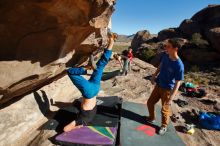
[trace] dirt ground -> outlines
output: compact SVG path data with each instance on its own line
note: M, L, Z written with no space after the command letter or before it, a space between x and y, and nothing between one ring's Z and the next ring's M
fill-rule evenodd
M220 142L220 131L215 131L203 129L199 128L196 116L192 114L192 110L196 111L200 110L202 111L215 112L219 112L219 106L220 86L208 86L204 87L208 92L207 96L201 99L197 98L188 97L184 96L179 93L175 100L179 99L187 101L189 103L184 107L179 107L174 101L172 104L172 113L178 116L179 118L175 123L173 122L178 134L183 140L187 146L219 146ZM137 65L133 64L131 72L126 76L114 76L118 75L120 68L119 64L115 61L111 61L106 68L106 72L104 77L104 81L102 83L102 89L106 94L111 95L115 95L119 96L123 98L123 100L135 102L140 103L146 103L151 93L153 86L149 80L149 76L153 74L156 69L151 67L143 69L143 66L148 63L142 62L141 61L142 65L139 64ZM182 127L186 124L184 123L191 124L196 124L195 133L192 135L186 134L182 132Z

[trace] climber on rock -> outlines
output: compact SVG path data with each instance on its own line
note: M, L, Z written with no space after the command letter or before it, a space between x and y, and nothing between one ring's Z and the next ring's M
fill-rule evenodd
M109 60L112 54L112 48L114 44L114 42L117 38L117 34L111 33L109 35L109 43L107 47L107 49L104 49L104 53L96 64L94 64L93 59L94 58L89 58L91 59L91 63L85 67L76 67L70 68L66 71L69 77L75 86L79 89L82 94L83 98L81 105L81 109L79 115L78 115L76 120L73 121L64 127L64 131L67 132L72 130L76 128L79 128L91 122L96 114L97 109L96 104L96 97L99 92L100 88L101 79L102 77L103 71ZM93 72L89 80L87 80L80 75L85 75L89 69L93 69Z

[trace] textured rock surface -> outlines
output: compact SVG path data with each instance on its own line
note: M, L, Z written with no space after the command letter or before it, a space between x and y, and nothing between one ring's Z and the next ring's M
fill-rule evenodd
M218 27L216 28L210 29L208 33L208 38L214 48L220 53L220 27Z
M42 132L39 128L49 119L50 119L59 108L51 104L51 98L54 102L58 101L58 103L71 103L75 99L80 97L80 93L75 87L72 83L67 76L66 76L44 87L37 91L27 95L15 103L8 106L2 109L0 113L1 120L0 121L0 145L3 146L10 146L8 145L15 146L13 145L20 146L24 146L29 144L38 134Z
M105 46L106 28L108 25L110 17L113 12L113 4L114 0L44 0L37 0L0 0L0 13L3 14L0 19L0 104L6 102L12 98L25 93L41 85L49 79L61 73L67 64L80 64L86 60L89 54L98 48L101 44Z
M133 39L131 43L131 46L134 51L136 51L141 45L142 44L148 40L150 39L151 35L149 31L145 30L137 32Z
M180 35L177 29L173 28L168 28L170 29L165 29L161 31L158 33L158 37L159 41L163 41L169 38L176 38L180 37Z
M181 24L179 28L182 34L185 36L190 38L193 34L194 33L199 33L203 35L206 39L210 41L212 46L217 50L220 52L219 45L219 37L220 33L219 29L220 25L220 5L209 5L209 6L196 13L191 19L184 20Z
M179 42L183 47L180 49L179 54L183 60L187 62L201 65L206 63L208 64L212 63L218 66L220 58L220 5L209 5L209 6L196 13L191 19L187 19L182 22L179 27L175 28L170 28L162 30L159 32L157 37L151 38L147 35L150 35L148 31L141 31L137 32L137 33L132 41L132 46L134 50L135 55L143 60L147 61L156 66L157 66L160 59L160 50L164 47L159 44L164 44L167 39L175 38L179 40ZM149 57L152 51L145 54L144 55L144 51L150 50L152 50L148 48L156 49L154 57ZM141 52L140 50L145 50ZM149 58L151 59L144 59Z

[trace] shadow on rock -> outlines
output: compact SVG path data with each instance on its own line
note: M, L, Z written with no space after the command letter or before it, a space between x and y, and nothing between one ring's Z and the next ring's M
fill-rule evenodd
M102 80L103 81L105 81L115 77L116 76L120 75L120 70L118 70L111 72L107 72L103 73Z
M42 114L47 118L49 119L56 114L54 113L56 112L51 111L50 108L50 104L47 96L45 91L41 90L42 96L37 92L35 90L34 95L34 97Z

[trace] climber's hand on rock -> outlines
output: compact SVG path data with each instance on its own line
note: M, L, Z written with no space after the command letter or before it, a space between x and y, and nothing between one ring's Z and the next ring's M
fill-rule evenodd
M109 43L107 49L112 50L114 43L117 38L117 34L115 33L112 33L108 34L109 39Z

